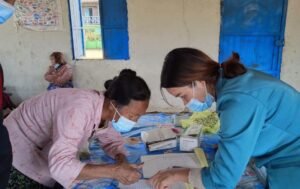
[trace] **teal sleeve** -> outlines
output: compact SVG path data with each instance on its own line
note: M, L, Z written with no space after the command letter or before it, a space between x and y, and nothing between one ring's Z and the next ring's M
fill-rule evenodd
M210 164L210 168L202 169L202 181L206 189L233 189L239 181L250 159L255 147L257 139L264 124L265 118L265 109L262 103L261 103L251 96L238 93L223 95L219 100L218 109L221 125L221 129L219 134L221 138L217 152L214 161Z

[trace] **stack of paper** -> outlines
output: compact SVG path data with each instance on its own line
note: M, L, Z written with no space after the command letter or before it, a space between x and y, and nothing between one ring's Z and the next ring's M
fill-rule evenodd
M141 133L141 137L143 141L144 142L148 145L149 151L153 151L166 149L175 148L177 145L177 135L178 135L180 131L178 129L170 127L161 127L163 128L158 128L153 130L147 131Z
M177 144L177 139L175 138L176 139L167 140L154 143L148 145L149 152L150 151L162 150L167 149L176 148Z

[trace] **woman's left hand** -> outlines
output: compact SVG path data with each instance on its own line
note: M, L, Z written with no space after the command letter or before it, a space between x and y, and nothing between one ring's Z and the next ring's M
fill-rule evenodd
M182 182L187 183L190 169L184 168L176 169L169 169L162 171L159 172L151 178L150 179L149 181L152 186L156 189L168 189L174 184L178 182Z

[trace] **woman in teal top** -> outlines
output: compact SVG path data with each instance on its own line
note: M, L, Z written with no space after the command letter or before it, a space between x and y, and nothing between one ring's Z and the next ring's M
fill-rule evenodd
M286 83L260 72L245 68L239 61L239 57L236 53L226 62L219 64L202 52L196 49L186 48L179 48L170 52L166 57L161 75L161 88L165 88L171 95L182 99L187 108L194 112L203 111L210 107L213 101L217 101L217 111L220 117L221 127L219 134L221 139L217 153L209 168L200 169L171 169L160 172L149 180L156 189L168 188L177 181L189 182L197 188L214 189L234 189L243 173L250 158L254 158L258 167L265 166L267 169L267 176L270 189L300 189L300 93Z

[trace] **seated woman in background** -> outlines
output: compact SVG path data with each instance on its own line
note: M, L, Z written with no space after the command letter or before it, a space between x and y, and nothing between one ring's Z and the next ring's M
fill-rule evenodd
M72 89L59 89L48 92L32 98L24 102L5 119L4 123L7 128L11 140L13 151L13 167L9 182L9 188L38 188L53 187L56 181L66 188L70 188L76 180L84 180L104 178L113 178L124 184L130 184L136 182L140 177L138 165L128 164L125 158L126 152L124 148L124 141L119 132L127 132L131 130L140 116L145 113L149 105L150 91L145 81L132 70L123 70L117 77L105 83L106 92L102 93L94 90ZM94 165L81 162L77 156L80 151L91 138L97 138L107 154L116 159L116 164L104 165Z
M54 52L50 55L51 65L48 70L45 74L44 77L46 81L50 82L49 86L48 86L47 90L52 90L58 88L73 88L72 77L72 67L66 62L64 57L62 53L60 52Z

